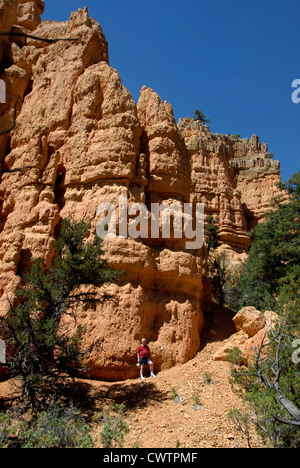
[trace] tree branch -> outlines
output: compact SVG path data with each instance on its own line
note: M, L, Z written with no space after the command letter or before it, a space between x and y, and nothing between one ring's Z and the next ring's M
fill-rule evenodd
M80 39L76 38L58 38L52 39L44 38L25 33L17 32L2 32L1 34L0 32L0 36L17 37L21 37L28 38L36 40L39 40L50 44L55 43L61 41L77 41Z
M291 425L300 426L300 411L297 406L284 395L279 386L281 372L282 370L280 363L280 352L282 344L282 339L284 331L286 324L286 319L284 323L279 325L276 337L274 335L272 340L265 344L264 345L264 340L267 334L267 328L263 338L258 350L256 361L256 366L257 374L262 383L267 386L270 390L274 391L276 397L278 401L286 410L289 414L293 420L289 422ZM275 357L274 368L275 379L272 384L266 376L265 376L260 367L261 353L263 348L269 345L273 341L277 339L278 337Z

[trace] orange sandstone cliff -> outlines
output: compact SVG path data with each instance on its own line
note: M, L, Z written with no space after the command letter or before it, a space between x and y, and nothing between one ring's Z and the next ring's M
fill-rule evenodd
M19 36L0 36L0 78L6 83L6 103L0 105L0 144L0 309L3 315L7 309L7 298L18 284L22 274L36 257L50 266L54 253L54 241L58 237L61 218L90 219L93 233L98 222L97 209L99 203L108 202L117 205L120 195L126 196L129 203L145 203L148 207L155 202L204 203L206 215L212 214L219 223L223 247L234 257L244 258L250 245L246 232L261 219L277 189L275 183L280 180L279 163L269 158L266 144L260 144L257 136L242 140L229 135L215 135L204 125L189 118L175 121L171 105L164 101L151 89L143 87L137 105L123 85L116 70L110 67L107 41L98 23L89 17L87 8L71 14L69 22L39 21L44 8L44 1L0 0L0 32L24 33L47 39L69 39L50 42ZM86 357L94 378L113 380L137 377L135 350L141 337L146 336L150 343L157 369L164 369L191 359L199 349L201 331L204 324L203 310L207 305L208 292L204 249L188 250L183 239L133 239L121 236L104 240L104 248L111 265L124 272L118 283L106 288L115 298L100 307L85 306L78 311L79 321L88 328L84 345L91 345L96 339L101 344Z

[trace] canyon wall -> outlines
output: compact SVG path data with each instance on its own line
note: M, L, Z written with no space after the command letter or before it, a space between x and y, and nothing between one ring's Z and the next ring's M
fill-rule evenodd
M222 242L226 249L237 256L245 256L249 245L247 230L260 220L276 190L275 182L280 180L279 163L268 158L266 145L261 145L256 137L244 141L230 136L212 134L207 127L191 119L181 119L177 126L170 104L163 102L152 89L143 86L137 105L122 83L116 70L110 67L107 41L98 23L89 17L87 8L71 14L70 20L65 22L39 22L44 6L42 1L0 0L0 32L29 33L36 38L19 36L0 36L0 77L6 84L6 103L0 105L0 277L0 312L5 315L8 302L23 273L29 269L33 259L39 258L47 267L53 262L55 240L59 234L61 220L65 218L90 220L93 234L99 221L97 210L99 203L112 203L117 207L120 195L125 196L129 204L144 203L150 209L151 203L204 203L206 215L212 214L220 225ZM203 312L209 303L209 286L206 277L205 249L188 250L184 239L178 239L171 235L167 238L105 238L104 250L113 268L124 271L119 281L104 288L114 296L112 300L101 306L86 305L78 310L78 319L88 330L84 343L87 347L97 340L100 344L85 359L92 369L92 376L97 379L118 380L137 376L135 352L140 339L145 336L150 343L157 370L167 368L191 359L199 349L204 319Z
M270 210L270 201L280 191L276 184L281 181L279 161L273 160L269 153L267 144L259 142L258 136L254 135L249 139L242 139L238 136L218 134L213 134L205 124L190 118L179 120L178 127L185 141L191 161L192 197L205 206L205 213L214 217L219 226L222 245L232 259L244 260L250 245L250 239L247 234L262 218L264 213Z

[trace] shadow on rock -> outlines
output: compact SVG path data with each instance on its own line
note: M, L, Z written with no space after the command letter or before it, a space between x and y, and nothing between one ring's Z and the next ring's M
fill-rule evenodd
M212 312L205 315L205 326L201 334L201 344L200 351L209 343L219 341L223 341L229 338L232 334L236 333L235 325L232 319L236 313L233 311L225 307L213 302L212 305Z

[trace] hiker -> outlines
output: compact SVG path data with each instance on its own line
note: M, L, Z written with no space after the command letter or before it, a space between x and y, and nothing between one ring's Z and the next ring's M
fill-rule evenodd
M140 376L142 380L145 380L145 377L143 375L143 371L144 365L149 365L151 374L151 377L156 378L156 376L153 372L153 363L151 360L151 353L149 347L148 347L146 338L143 338L137 350L137 365L140 366Z

